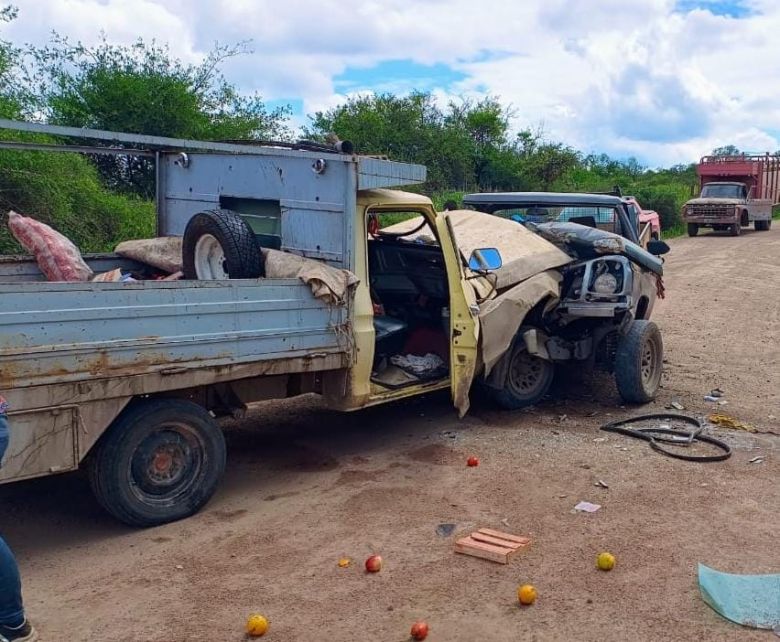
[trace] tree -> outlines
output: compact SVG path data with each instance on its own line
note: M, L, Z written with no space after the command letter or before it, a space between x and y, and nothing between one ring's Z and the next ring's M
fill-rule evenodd
M741 153L739 149L733 144L726 145L716 148L712 151L712 155L720 157L729 156L735 156Z
M322 140L331 132L354 143L358 152L387 155L396 160L425 164L429 168L426 186L427 191L507 188L517 183L514 152L507 142L508 114L496 99L490 98L477 102L468 100L452 101L442 109L429 93L414 92L402 97L386 94L353 97L341 106L310 116L311 122L305 129L305 137Z
M50 45L40 48L29 47L26 53L31 66L27 82L33 89L38 110L50 122L63 125L205 140L287 138L289 107L268 111L258 94L244 96L219 72L223 61L248 51L243 43L232 47L218 46L198 65L185 64L173 56L168 48L140 40L131 46L113 45L104 40L94 47L71 43L66 39L55 34ZM96 155L93 159L110 188L151 198L154 187L153 163L150 159Z

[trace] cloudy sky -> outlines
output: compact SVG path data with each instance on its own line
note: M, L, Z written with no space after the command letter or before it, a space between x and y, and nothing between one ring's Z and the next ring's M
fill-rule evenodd
M298 124L306 121L306 114L335 105L351 94L369 91L407 92L413 89L429 91L445 100L449 97L494 95L514 109L513 128L541 128L547 138L566 142L586 152L604 152L620 157L634 156L651 166L691 161L718 145L733 144L746 151L780 150L780 0L317 0L15 0L20 18L5 29L5 37L16 42L44 43L52 30L90 44L103 32L110 41L131 42L140 36L169 43L174 53L185 60L197 60L215 44L250 40L254 53L230 61L225 70L228 78L246 91L257 90L271 105L291 104Z

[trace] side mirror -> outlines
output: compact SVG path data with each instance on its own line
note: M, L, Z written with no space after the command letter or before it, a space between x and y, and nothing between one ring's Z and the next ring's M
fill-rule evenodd
M660 256L669 252L670 248L666 242L659 240L650 240L647 245L647 251L651 254L656 256Z
M472 253L468 265L471 270L475 272L485 272L499 269L502 265L502 259L499 251L495 248L483 248L475 249Z

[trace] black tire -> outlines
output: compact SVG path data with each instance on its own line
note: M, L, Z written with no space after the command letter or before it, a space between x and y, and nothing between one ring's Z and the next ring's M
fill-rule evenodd
M688 223L687 226L687 233L689 237L696 237L699 231L699 225L695 223Z
M202 238L208 236L215 238L224 254L223 269L229 279L256 278L264 276L264 259L253 232L242 218L229 210L215 210L200 213L191 218L186 227L183 239L182 255L184 277L187 279L214 278L199 274L196 265L196 247Z
M660 385L663 363L663 346L661 334L655 323L645 320L634 320L629 328L627 333L621 336L617 347L614 370L615 379L620 396L626 403L646 403L654 399Z
M88 465L89 480L95 497L105 510L121 521L131 526L148 527L178 520L194 514L211 498L225 470L226 450L224 436L209 412L193 402L175 399L149 399L134 402L116 419L90 455Z
M487 386L493 400L501 407L508 410L515 410L533 405L541 400L547 393L553 381L555 368L553 363L529 354L521 337L519 337L510 353L503 358L511 360L506 364L499 364L495 367L506 366L506 377L501 388Z
M754 227L755 231L769 231L769 225L770 221L766 220L754 220Z
M729 231L731 236L739 236L741 233L741 226L740 222L735 222L737 223L733 223L729 228Z

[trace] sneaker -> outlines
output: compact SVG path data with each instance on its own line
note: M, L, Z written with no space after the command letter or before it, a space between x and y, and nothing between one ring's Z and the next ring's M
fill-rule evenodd
M37 632L31 624L26 620L21 626L14 628L9 627L4 625L0 625L0 642L37 642L38 638Z

